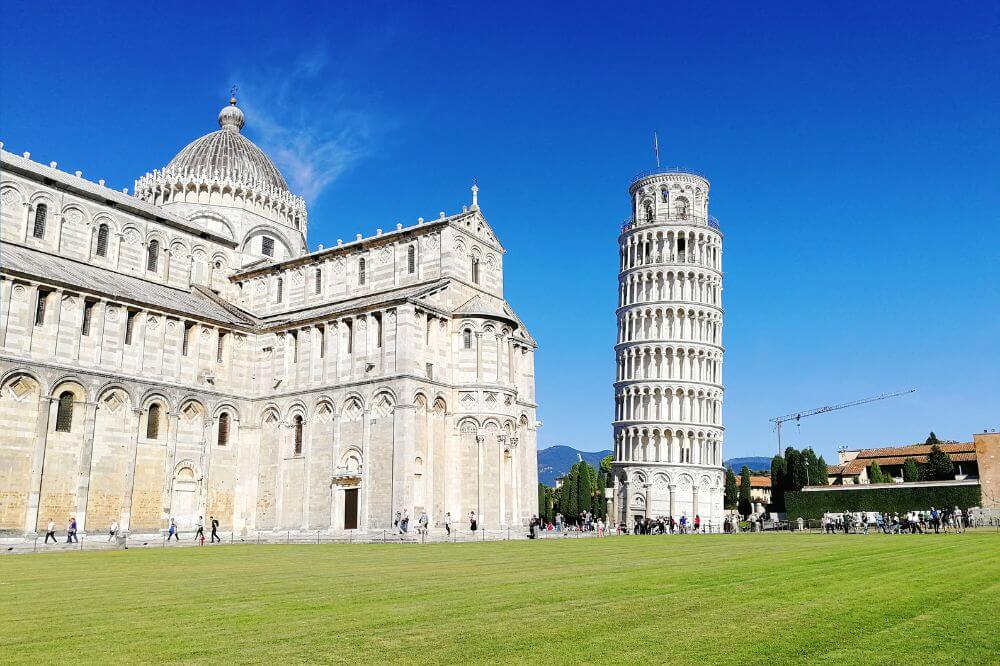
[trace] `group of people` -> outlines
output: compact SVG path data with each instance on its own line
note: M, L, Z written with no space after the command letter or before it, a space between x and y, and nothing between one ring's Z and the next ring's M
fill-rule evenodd
M676 534L699 533L706 529L707 525L702 520L698 513L693 519L688 518L687 514L683 512L679 519L669 516L661 516L654 518L635 518L632 534Z
M823 531L829 533L843 532L868 534L870 529L889 534L912 533L936 533L963 532L971 526L971 517L968 511L964 512L957 506L951 509L938 509L934 507L924 511L917 510L906 512L902 516L898 513L877 513L867 512L835 514L824 514L822 521Z
M409 531L410 516L408 509L404 509L401 511L397 511L394 518L393 527L402 541L406 535ZM426 535L428 531L430 519L426 511L422 510L417 521L417 534ZM478 530L478 518L475 511L470 511L468 518L470 531L474 533ZM451 513L447 512L444 517L443 523L447 536L451 536L453 524Z
M66 539L65 543L78 543L77 532L77 519L72 515L67 521L66 534ZM45 539L43 544L48 545L50 538L53 543L59 543L56 533L56 523L51 518L47 524Z

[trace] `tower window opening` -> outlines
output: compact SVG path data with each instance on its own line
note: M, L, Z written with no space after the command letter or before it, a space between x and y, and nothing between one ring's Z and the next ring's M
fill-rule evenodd
M325 333L325 327L321 326L317 326L316 330L317 334L319 350L319 358L321 359L325 357L325 346L326 342Z
M322 290L322 270L319 266L315 270L315 294L321 294Z
M283 303L283 278L278 276L276 284L276 303Z
M412 245L408 247L407 254L407 259L408 273L412 275L415 271L415 247Z
M225 332L220 331L218 335L217 344L217 363L222 364L224 360L224 355L225 343L227 335Z
M37 205L35 211L32 233L33 237L40 239L44 238L47 215L47 205L43 203Z
M345 329L347 340L347 354L353 354L353 323L350 319L345 322Z
M267 236L262 236L262 254L269 257L274 257L274 239Z
M663 203L668 203L669 199L669 194L667 189L663 188L661 191L661 199Z
M376 347L381 348L383 344L383 321L381 313L375 313L373 316L375 322L376 330Z
M299 355L298 336L297 331L291 331L290 333L292 352L292 362L297 364Z
M480 282L480 262L478 257L473 256L471 260L471 274L473 283L478 285Z
M366 281L366 263L364 258L360 258L358 264L358 285L365 285Z
M653 210L652 203L647 200L644 204L645 218L647 222L653 222Z
M472 345L472 333L470 329L465 329L463 332L463 349L471 349Z

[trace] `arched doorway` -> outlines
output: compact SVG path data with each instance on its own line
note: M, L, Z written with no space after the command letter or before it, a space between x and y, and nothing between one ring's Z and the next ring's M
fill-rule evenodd
M175 473L172 486L171 501L171 516L176 522L179 530L193 529L197 517L196 513L198 509L198 483L194 469L190 466L181 466Z

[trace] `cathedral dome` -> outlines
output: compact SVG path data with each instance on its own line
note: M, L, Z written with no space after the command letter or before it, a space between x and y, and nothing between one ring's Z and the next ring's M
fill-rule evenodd
M285 180L277 168L261 149L240 133L245 121L243 112L236 105L236 98L232 97L229 104L220 111L218 121L221 129L201 137L189 144L174 157L163 171L170 173L211 177L215 175L245 183L285 191L289 189Z

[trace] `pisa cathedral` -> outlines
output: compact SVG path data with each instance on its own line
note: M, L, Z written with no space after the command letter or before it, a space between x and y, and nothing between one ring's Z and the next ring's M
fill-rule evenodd
M612 514L631 526L637 519L686 516L719 529L723 519L724 477L722 450L722 234L717 220L708 214L709 181L697 173L676 169L660 169L636 176L629 189L632 211L619 236L620 260L616 364Z
M477 187L462 212L395 228L309 252L306 202L293 194L271 160L242 134L244 115L234 100L219 113L219 129L191 142L169 164L138 179L132 195L22 156L2 151L0 183L0 531L30 533L75 515L81 531L104 531L113 520L131 532L157 532L173 517L182 529L212 514L226 531L370 529L389 528L396 511L427 512L434 526L449 512L457 523L474 510L487 530L524 524L537 509L536 412L534 389L534 341L503 296L503 248L477 204Z

